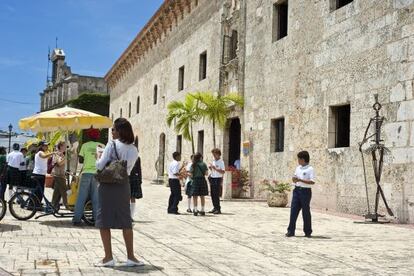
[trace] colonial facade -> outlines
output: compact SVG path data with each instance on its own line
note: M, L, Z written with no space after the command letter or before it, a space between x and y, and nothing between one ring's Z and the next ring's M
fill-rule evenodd
M219 133L218 142L228 166L240 157L243 167L249 170L252 183L251 196L260 197L258 186L262 179L271 178L286 181L290 179L296 165L296 152L307 149L311 155L311 162L317 173L317 183L313 190L313 205L324 209L362 215L367 209L364 179L359 146L373 112L374 94L378 94L383 107L381 111L386 118L382 134L390 153L386 159L382 181L384 192L399 222L414 222L414 93L413 89L414 69L414 0L261 0L166 0L106 75L111 97L110 112L114 118L122 116L130 119L138 137L145 178L154 179L157 175L157 168L162 170L170 160L173 151L180 150L187 160L192 147L165 124L166 108L169 101L183 99L186 93L196 91L237 92L245 98L245 108L232 110L227 127ZM199 151L204 151L205 159L211 161L212 127L207 121L194 127L195 141ZM372 204L376 187L369 161L367 168L368 191Z
M70 68L65 61L65 52L61 49L54 49L50 57L52 64L52 77L44 91L40 93L41 101L40 111L52 109L63 104L68 101L76 98L83 93L91 93L108 94L107 86L104 78L100 77L85 76L72 73Z

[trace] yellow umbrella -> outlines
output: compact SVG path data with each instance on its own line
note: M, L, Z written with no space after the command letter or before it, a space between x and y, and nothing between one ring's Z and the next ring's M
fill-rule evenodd
M112 126L112 121L107 117L96 114L88 111L67 107L43 112L30 117L24 118L19 121L19 128L23 130L29 130L35 132L49 132L59 130L65 130L67 131L83 129L87 129L91 127L98 128L108 128Z
M23 130L29 130L35 132L49 132L61 130L66 132L65 142L68 142L68 131L92 128L108 128L112 126L112 121L107 117L103 116L84 110L67 107L43 112L30 117L21 119L19 122L19 128ZM68 168L68 162L65 167Z

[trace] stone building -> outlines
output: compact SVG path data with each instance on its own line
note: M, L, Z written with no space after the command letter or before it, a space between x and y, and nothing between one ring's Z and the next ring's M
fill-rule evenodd
M84 93L91 93L108 94L107 86L104 78L100 77L85 76L72 73L70 66L67 65L65 61L65 54L63 50L57 48L52 51L50 58L52 63L52 77L46 88L44 89L43 93L40 93L41 101L41 105L40 110L43 111L52 109L63 104L68 101L76 98Z
M317 173L317 183L313 190L313 206L339 212L363 214L367 208L363 173L358 143L362 140L367 125L373 114L374 94L378 94L383 107L381 112L387 119L384 124L383 138L391 153L386 159L382 181L385 194L399 222L414 222L414 95L413 87L414 71L414 0L221 0L166 0L106 75L111 97L110 112L113 118L123 116L130 119L138 137L145 178L155 179L157 173L155 168L164 169L173 151L180 150L187 159L191 152L190 143L184 140L165 124L166 106L170 101L183 99L186 93L197 91L237 92L245 98L245 108L232 110L227 128L220 132L218 142L228 166L241 156L242 166L249 170L252 183L251 196L260 197L258 186L262 179L271 178L286 181L290 179L296 165L296 152L307 149L311 155L311 162ZM212 146L212 126L207 123L200 123L195 128L195 141L199 150L204 152L206 160L211 160L209 152ZM376 186L368 158L368 190L372 206Z

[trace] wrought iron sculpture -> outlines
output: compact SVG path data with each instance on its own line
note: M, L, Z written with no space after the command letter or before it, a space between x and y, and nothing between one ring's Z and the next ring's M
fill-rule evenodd
M375 101L373 108L375 111L375 116L371 118L365 132L363 140L359 144L359 149L362 158L367 204L367 210L368 212L365 216L366 219L370 219L374 222L379 222L379 218L384 216L379 214L378 213L378 208L380 197L382 198L388 214L394 216L393 211L389 207L382 188L380 184L384 160L384 156L390 153L389 149L386 148L381 137L381 130L385 117L379 115L382 107L378 100L378 95L374 94ZM372 163L377 190L376 191L374 212L371 212L371 207L369 201L369 197L365 161L364 154L368 154L372 156ZM374 133L368 136L367 135L372 125L374 128ZM362 146L371 141L371 145L364 150Z

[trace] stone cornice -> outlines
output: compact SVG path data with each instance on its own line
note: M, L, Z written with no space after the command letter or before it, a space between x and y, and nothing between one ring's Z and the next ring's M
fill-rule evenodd
M195 7L199 4L199 0L165 0L161 6L122 54L104 77L107 83L109 88L113 88L142 58L146 53L152 49L166 37L172 30L173 26L177 26L179 21L184 19L186 15L190 14L194 7Z

